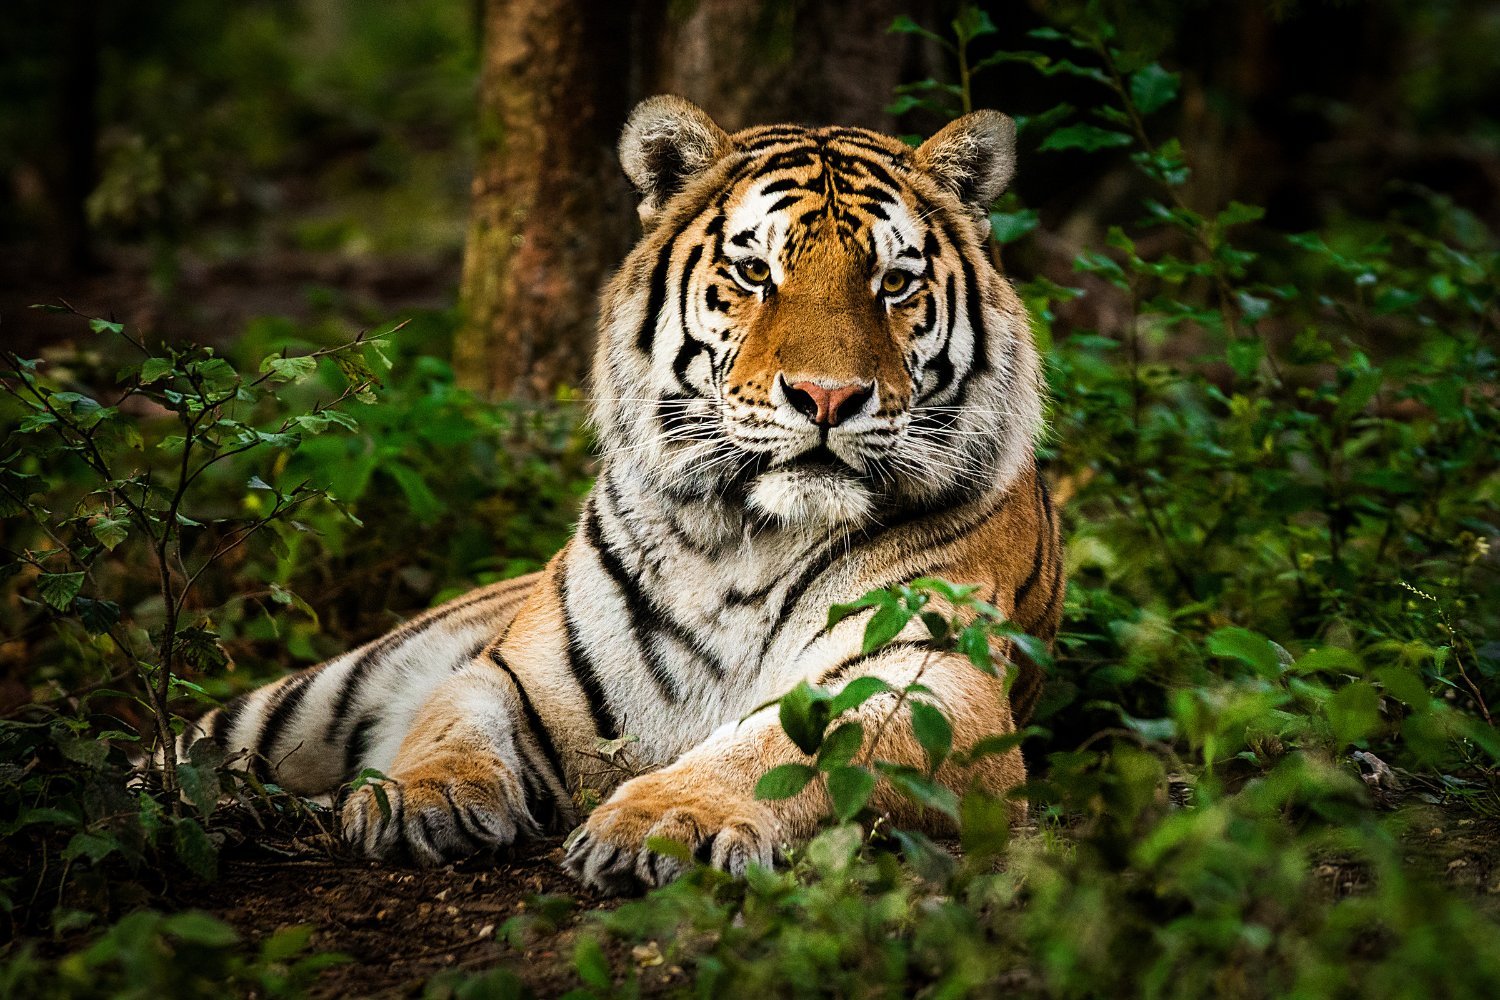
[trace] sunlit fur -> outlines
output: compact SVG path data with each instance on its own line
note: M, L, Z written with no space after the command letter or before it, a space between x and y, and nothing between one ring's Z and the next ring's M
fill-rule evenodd
M869 757L924 769L927 757L908 726L886 718L904 703L893 692L921 682L915 698L941 705L952 725L954 754L935 777L957 792L976 786L999 796L1026 780L1019 748L957 764L967 750L1025 720L1041 689L1039 670L1020 657L990 674L937 645L917 618L882 649L862 648L869 610L829 623L829 607L927 575L968 585L1015 625L1046 640L1056 634L1066 588L1056 515L1032 455L1043 403L1038 366L1021 303L988 259L984 210L1013 172L1014 125L1001 114L981 111L952 123L917 149L866 131L775 126L728 135L687 101L657 97L635 110L621 140L621 163L640 192L645 236L603 293L594 392L602 465L573 537L542 572L456 598L368 645L235 699L185 732L179 752L203 735L247 756L258 775L299 793L341 793L340 832L362 856L435 865L583 822L567 845L565 867L599 892L634 892L677 876L682 858L650 849L655 837L682 841L699 860L737 874L812 836L828 812L819 783L784 801L757 801L753 789L770 767L810 759L781 730L774 701L802 681L833 691L862 675L890 685L844 717L863 724ZM870 806L905 827L932 827L943 819L879 784Z

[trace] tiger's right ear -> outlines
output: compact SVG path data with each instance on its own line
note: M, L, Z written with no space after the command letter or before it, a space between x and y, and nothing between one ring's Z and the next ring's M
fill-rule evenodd
M638 105L630 115L619 143L619 153L624 172L643 197L638 210L643 223L649 228L664 205L694 177L711 167L730 150L730 137L701 109L682 98L664 95L647 99Z

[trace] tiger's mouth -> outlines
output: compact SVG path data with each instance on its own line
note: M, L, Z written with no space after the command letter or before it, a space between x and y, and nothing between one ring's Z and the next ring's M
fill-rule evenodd
M830 449L826 443L821 443L771 467L776 471L787 470L796 471L807 475L852 478L863 478L863 473Z

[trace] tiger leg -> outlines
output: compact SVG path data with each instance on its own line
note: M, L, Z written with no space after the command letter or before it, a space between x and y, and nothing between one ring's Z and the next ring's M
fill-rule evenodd
M344 839L367 857L408 859L423 866L433 866L509 844L559 822L572 820L571 807L546 735L523 703L511 677L483 655L439 686L421 709L396 754L388 775L362 783L347 798L340 813Z
M698 861L741 875L751 863L769 867L783 846L805 842L829 815L829 798L818 780L790 799L757 802L753 791L761 775L784 763L814 763L783 734L775 708L767 708L740 722L727 724L666 768L628 781L591 815L573 841L563 863L579 879L604 892L627 894L672 880L686 868L682 861L647 849L648 838L666 838L685 844ZM893 650L862 665L859 673L877 676L899 689L919 675L952 722L955 752L965 750L983 738L1015 731L1002 680L978 672L963 656ZM859 721L864 727L866 753L872 736L881 733L872 758L925 769L925 752L913 737L904 706L885 724L898 702L894 692L875 696L838 721ZM939 781L960 793L973 784L999 795L1025 781L1024 765L1018 748L960 768L948 762L936 773ZM881 781L869 805L899 825L933 826L935 814L926 813ZM1025 819L1025 804L1011 805L1012 822Z
M178 759L188 759L191 745L202 738L212 739L231 755L243 756L245 766L260 778L302 795L330 795L366 767L388 770L418 711L440 686L502 634L539 579L532 575L487 586L432 609L366 645L243 694L186 726L177 744Z

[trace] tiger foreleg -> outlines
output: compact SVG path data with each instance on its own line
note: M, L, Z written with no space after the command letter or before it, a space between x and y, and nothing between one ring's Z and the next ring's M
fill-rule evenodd
M756 801L753 790L761 776L778 764L815 762L794 745L780 727L776 710L769 707L738 723L726 725L666 768L625 782L608 801L593 812L571 843L564 864L577 878L604 892L628 893L672 880L687 867L681 859L651 851L646 842L661 837L684 844L696 860L740 875L752 863L769 866L782 849L808 840L831 814L831 802L821 781L814 781L791 799ZM947 715L954 732L954 751L967 750L983 738L1015 731L1002 680L980 673L965 658L951 654L894 651L872 659L860 672L882 678L898 690L918 677ZM856 762L883 761L925 769L927 756L911 732L908 701L892 691L872 698L834 723L858 721L865 738ZM997 795L1024 782L1025 774L1019 748L960 767L944 763L935 777L959 793L975 784ZM900 825L935 826L943 821L900 795L882 779L868 804ZM1024 819L1025 805L1012 805L1012 821Z
M554 773L539 773L526 720L519 708L511 681L482 659L458 671L438 688L421 709L395 757L388 775L360 782L342 806L341 821L344 840L369 857L407 859L428 867L498 848L538 832L558 813L560 784Z

